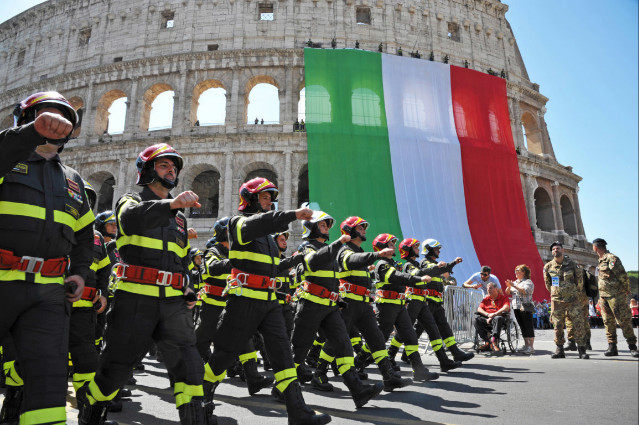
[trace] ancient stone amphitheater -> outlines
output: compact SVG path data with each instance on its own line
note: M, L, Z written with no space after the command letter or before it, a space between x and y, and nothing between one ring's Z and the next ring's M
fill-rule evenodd
M576 259L592 264L592 256L585 235L579 209L578 182L582 179L556 160L544 119L547 98L539 92L539 86L530 81L512 30L505 16L509 6L496 0L174 0L49 0L0 24L0 118L3 128L11 127L11 110L17 101L35 91L58 90L85 113L79 137L68 144L63 154L64 161L79 171L99 192L99 210L110 208L115 199L134 187L136 155L147 145L167 141L183 154L186 164L178 189L194 189L203 199L203 209L191 213L191 224L201 235L195 245L202 246L210 234L214 218L234 213L238 203L237 189L244 180L261 174L276 181L281 191L280 208L293 208L308 199L306 134L294 124L299 115L300 96L304 88L304 47L330 48L333 40L337 48L378 49L381 42L384 53L419 52L424 60L441 61L503 76L507 81L512 129L519 154L520 172L531 228L543 258L547 259L549 242L560 239ZM250 93L259 83L276 87L279 121L256 125L247 113ZM199 125L197 116L200 96L211 88L223 89L224 99L217 107L226 112L220 125ZM149 131L149 122L154 99L166 90L175 93L171 128ZM122 134L108 134L109 107L119 98L126 98L126 119ZM299 227L294 228L294 242L299 242Z

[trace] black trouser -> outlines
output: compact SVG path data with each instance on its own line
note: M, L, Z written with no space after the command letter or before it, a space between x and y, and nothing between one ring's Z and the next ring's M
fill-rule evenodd
M156 343L169 373L175 382L177 408L182 404L190 402L190 398L195 395L202 395L203 364L195 346L196 341L191 313L187 308L183 297L160 298L136 294L118 290L115 295L112 308L107 317L106 344L95 380L101 395L94 393L95 387L89 384L90 393L98 402L112 399L118 390L124 386L134 366L148 351L152 343Z
M514 314L518 324L521 329L523 338L533 338L534 336L533 313L520 310L521 309L514 309Z
M292 334L294 327L294 323L295 311L290 303L286 303L284 304L280 304L282 308L282 311L289 340L291 339Z
M447 321L446 316L445 310L442 302L438 302L430 300L427 300L428 307L434 319L440 334L443 341L447 341L449 338L454 337L454 335Z
M281 306L274 297L269 301L240 296L230 295L218 325L218 328L213 340L214 344L214 350L205 368L205 379L210 382L219 382L224 378L226 369L235 361L255 332L259 331L263 337L266 351L278 382L278 389L283 392L290 383L296 379L296 373Z
M95 344L100 350L103 346L103 340L106 327L106 323L108 311L110 310L113 298L112 296L106 296L107 305L103 312L97 315L95 330Z
M385 340L389 338L394 326L397 332L396 340L401 341L405 344L406 354L410 356L414 352L418 352L418 340L413 326L414 320L411 319L407 310L404 305L389 303L377 303L378 312L377 317L378 324Z
M294 319L295 323L291 340L293 348L294 359L296 364L303 364L308 352L314 341L318 330L328 339L330 345L333 349L341 374L350 369L350 362L340 361L340 359L349 358L353 358L353 351L350 339L344 321L341 316L338 307L334 305L330 306L322 305L305 299L301 299L298 304L298 309Z
M73 307L71 313L69 343L69 351L73 365L73 385L76 391L86 382L90 381L93 377L99 365L99 355L95 348L95 333L97 316L93 307Z
M438 351L442 346L442 337L439 330L438 325L428 305L425 301L417 300L412 300L408 302L407 308L408 314L412 324L416 321L420 328L426 331L434 351ZM396 335L395 339L401 344L405 342L400 335ZM415 333L418 338L421 333L416 328ZM445 311L444 313L444 320L445 318Z
M342 316L349 334L356 328L361 334L368 346L376 363L388 356L386 349L384 337L378 325L372 306L367 302L346 299L349 308L341 309ZM336 350L329 341L324 347L325 353L335 358Z
M24 382L24 390L21 419L30 424L57 422L64 422L66 418L67 366L70 305L65 298L64 286L56 283L42 284L19 281L0 282L0 340L10 333L14 341L17 358L20 364L20 375ZM37 421L34 417L43 417L44 422Z
M200 312L200 321L195 331L196 339L196 346L198 351L204 362L207 362L211 354L210 350L210 346L214 339L217 329L220 317L225 307L217 305L210 304L203 302ZM255 351L254 345L252 339L249 339L241 353L251 353Z
M476 316L474 324L477 331L480 337L486 342L490 341L491 336L498 339L502 328L505 326L506 320L503 316L497 315L492 318L491 323L487 323L488 318L483 316Z

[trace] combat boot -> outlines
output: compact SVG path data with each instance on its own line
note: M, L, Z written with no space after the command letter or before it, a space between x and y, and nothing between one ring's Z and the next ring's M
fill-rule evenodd
M579 346L578 348L579 358L582 359L589 359L589 355L586 352L586 347L584 346Z
M207 422L208 420L208 425L217 425L217 418L214 414L214 397L215 391L218 386L220 381L214 383L206 380L204 380L203 384L204 404L203 403L204 410L204 415Z
M108 409L108 411L113 412L121 412L123 409L123 404L121 391L119 391L114 398L110 401Z
M318 363L319 357L322 347L322 345L318 344L314 344L310 350L309 351L305 360L306 364L312 368L316 368Z
M313 375L311 382L312 386L318 390L328 392L333 391L333 385L328 382L327 372L329 363L325 360L320 358L317 363L317 367Z
M311 381L313 377L313 373L310 369L309 367L302 363L297 366L296 371L297 369L297 377L300 382L305 384Z
M257 368L257 363L255 359L250 359L245 362L242 366L248 387L249 394L254 395L262 389L266 388L272 385L275 380L271 377L262 375L258 373Z
M364 370L366 366L370 365L373 361L372 354L364 350L361 351L356 355L354 359L354 366L361 370Z
M318 413L308 407L304 400L299 382L295 380L289 384L283 393L287 409L289 425L321 425L329 423L332 419L328 414Z
M430 372L423 364L421 357L418 351L417 351L410 354L409 357L413 371L413 381L418 382L424 382L439 379L439 374Z
M239 375L239 371L241 368L241 364L239 360L237 360L233 362L233 363L227 370L227 374L226 372L227 377L232 378L233 378Z
M387 356L378 363L378 367L382 375L383 379L384 387L384 391L389 392L399 388L402 388L412 383L412 380L403 378L396 372L392 368L392 366Z
M440 366L440 370L444 373L462 366L462 362L452 360L448 357L444 349L440 349L434 352L439 362Z
M358 377L356 372L351 368L342 374L345 383L349 390L357 408L364 406L369 400L380 394L384 387L383 383L364 385Z
M587 339L586 342L586 349L590 351L592 351L592 347L590 343L590 339Z
M284 395L283 394L277 387L278 386L273 386L272 389L271 394L273 398L277 401L281 403L285 403Z
M388 353L389 359L392 365L394 370L398 372L402 369L398 366L395 360L395 357L399 350L399 347L395 346L396 345L391 345L387 351L388 351Z
M23 386L16 386L8 385L0 413L0 423L10 425L18 425L19 421L20 411L23 395Z
M456 343L447 348L452 353L454 361L462 362L470 360L474 357L474 353L468 352L466 352L460 349Z
M565 351L577 351L578 349L577 345L574 339L569 339L568 342L569 342L567 346L565 347Z
M607 357L614 356L618 356L617 344L615 343L609 343L609 345L607 351L604 352L604 356L609 356Z
M85 383L76 393L76 397L78 410L78 425L118 425L118 423L114 421L106 421L110 401L95 402L94 404L91 404L87 396L89 383Z
M408 357L406 353L405 348L404 348L403 352L402 350L401 360L405 363L409 364L410 363Z
M211 422L206 419L205 410L202 397L196 397L198 396L192 398L190 402L183 404L178 408L180 421L180 425L212 425Z
M554 359L561 358L565 358L565 354L563 345L557 345L556 351L551 355L551 358Z
M639 352L636 344L628 344L629 349L630 351L630 355L634 358L639 358Z

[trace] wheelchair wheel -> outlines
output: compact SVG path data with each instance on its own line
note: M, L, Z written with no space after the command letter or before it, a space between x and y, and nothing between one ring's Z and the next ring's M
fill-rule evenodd
M480 349L479 351L480 346L479 335L476 329L475 329L474 333L474 337L473 350L477 353L479 353Z
M511 353L515 353L519 347L520 339L520 331L518 325L515 321L511 320L508 324L507 333L507 340Z

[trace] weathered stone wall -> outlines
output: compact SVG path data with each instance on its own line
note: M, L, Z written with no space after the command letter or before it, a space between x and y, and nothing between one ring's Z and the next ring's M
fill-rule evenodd
M13 104L34 91L56 89L85 111L81 134L65 148L64 160L83 174L95 187L114 180L114 200L135 186L135 157L146 146L163 141L172 144L185 158L186 165L178 190L187 189L200 172L213 170L220 174L219 216L233 214L238 203L237 189L249 172L266 168L276 173L281 191L281 208L297 207L299 178L307 166L306 133L293 132L300 93L304 86L303 49L309 39L327 49L334 37L338 48L353 48L358 40L360 49L377 50L380 42L385 53L419 51L424 60L444 61L484 72L506 73L513 136L519 151L520 170L531 228L544 259L548 245L559 238L577 258L591 258L579 212L578 185L581 178L556 161L544 119L546 99L539 91L539 86L530 81L505 14L509 6L495 0L283 0L262 1L236 0L125 1L121 0L51 0L26 11L0 25L0 119L4 127L10 126ZM264 81L278 87L280 123L271 125L246 125L248 96L253 86ZM199 94L212 86L226 89L226 119L224 125L200 127L194 125ZM151 102L164 90L175 91L172 129L147 131ZM122 95L128 99L124 134L105 135L110 104ZM547 191L551 204L552 224L541 229L537 223L535 193L540 187ZM196 244L202 246L209 236L214 219L194 219L192 223L202 235ZM273 21L259 20L259 10L272 7ZM292 247L299 242L300 227L295 225ZM172 17L174 26L166 28L165 22ZM370 24L357 23L370 17Z

